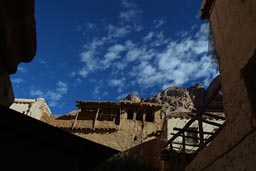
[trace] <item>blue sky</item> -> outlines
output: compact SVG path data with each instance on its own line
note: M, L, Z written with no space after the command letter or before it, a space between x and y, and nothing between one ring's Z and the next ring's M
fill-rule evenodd
M76 100L106 100L117 101L124 98L129 94L133 92L144 98L152 96L170 86L178 86L186 88L196 83L200 82L206 87L217 73L215 65L208 56L208 23L199 19L199 11L202 1L180 0L98 0L78 0L74 1L68 0L59 1L43 0L36 0L37 42L37 54L32 62L20 64L17 73L11 75L15 97L20 98L44 98L54 114L64 114L76 108Z

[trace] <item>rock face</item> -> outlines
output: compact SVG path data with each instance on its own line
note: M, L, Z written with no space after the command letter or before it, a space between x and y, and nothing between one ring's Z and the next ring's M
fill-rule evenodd
M175 86L166 89L163 91L159 93L154 97L152 98L152 102L160 103L165 105L167 109L167 111L188 112L193 111L191 110L195 107L194 106L192 99L190 97L189 92L185 89L183 89Z
M170 87L157 94L156 96L143 99L141 99L138 95L134 94L131 94L126 97L125 100L130 100L133 102L142 102L140 101L146 102L150 102L162 104L166 107L167 112L175 111L178 112L189 112L193 110L194 106L192 99L190 97L189 92L188 90L177 87Z
M221 87L220 80L220 76L216 76L212 81L207 89L205 89L201 83L198 83L186 89L175 86L167 88L163 91L158 93L153 97L141 98L136 94L131 94L126 97L125 100L130 100L133 102L150 102L162 104L165 106L166 110L166 114L168 114L168 112L190 112L195 109L197 109L201 107L205 104L207 100L214 96L214 97L209 105L208 103L207 109L216 110L223 110L222 94L221 89L219 92L215 92Z
M133 93L131 94L130 94L124 99L126 100L130 100L130 101L138 103L141 102L141 99L137 94Z

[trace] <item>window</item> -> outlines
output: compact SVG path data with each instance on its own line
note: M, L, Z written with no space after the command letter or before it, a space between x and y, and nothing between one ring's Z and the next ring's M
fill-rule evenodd
M188 128L187 132L185 132L185 140L187 144L197 144L199 143L198 136L198 128L196 127L190 127L192 128Z
M113 121L115 117L115 114L109 111L101 111L99 114L97 119L101 121L105 121L103 120L108 121Z
M136 120L141 120L142 122L143 118L143 112L142 111L138 111L136 116Z
M154 115L152 111L147 111L145 121L152 122L154 121Z
M131 109L127 111L127 119L128 119L132 120L133 118L133 111Z

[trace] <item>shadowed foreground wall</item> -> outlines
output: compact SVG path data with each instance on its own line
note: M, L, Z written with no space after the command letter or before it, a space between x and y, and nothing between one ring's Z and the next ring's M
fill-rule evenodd
M256 150L255 146L256 136L256 129L255 96L255 77L256 59L255 55L256 43L256 0L207 0L208 4L208 7L204 6L203 8L204 12L209 13L210 19L212 26L221 76L222 87L224 96L224 105L226 116L226 126L207 148L201 151L191 164L185 169L188 171L214 171L218 170L229 171L256 171ZM252 73L253 69L254 67L254 74Z
M36 25L34 15L34 0L0 0L0 104L8 107L12 104L14 100L14 96L12 86L9 75L16 73L19 63L26 62L30 62L34 57L36 53L37 42L36 37Z
M37 120L7 108L13 103L14 97L9 75L16 73L18 64L22 62L30 62L36 54L36 49L37 45L36 38L36 25L34 15L34 0L0 0L0 105L0 137L0 170L29 170L38 171L42 170L47 171L70 170L74 171L81 170L91 170L104 160L116 153L117 151L109 148L78 137L64 131L41 122Z
M99 164L110 157L118 151L112 149L78 137L62 130L51 126L42 122L7 108L0 106L1 115L0 124L0 133L1 137L0 146L1 167L5 170L24 170L49 171L54 170L71 171L80 171L91 170Z

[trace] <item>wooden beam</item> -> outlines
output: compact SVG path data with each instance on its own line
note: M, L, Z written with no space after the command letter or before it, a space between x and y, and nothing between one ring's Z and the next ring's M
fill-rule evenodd
M202 119L202 122L212 125L219 127L220 127L222 126L223 125L215 122L209 121L205 119Z
M197 153L202 149L216 137L219 133L225 126L225 122L220 128L216 130L214 134L207 139L204 143L203 146L199 147L199 149L197 149L196 153Z
M179 132L177 134L167 141L167 143L163 146L166 147L174 140L179 136L182 134L182 130L184 133L184 129L185 131L188 127L189 128L190 125L196 120L197 120L197 114L196 116L189 120L186 124L182 129L178 128L177 129ZM176 129L174 128L173 128L174 130Z
M72 129L75 127L78 116L78 114L81 112L77 112L76 117L75 115L75 119L72 125Z
M200 140L200 138L198 137L196 137L185 135L185 138L190 138ZM171 133L171 135L175 135L175 133ZM204 139L204 141L206 140L208 139Z
M173 130L177 131L181 131L193 133L199 133L199 131L195 130L182 130L184 129L174 127ZM211 132L203 132L203 134L208 134L212 135L215 133Z
M100 109L101 108L98 108L94 119L93 125L93 129L95 129L96 125L96 120L97 120Z
M202 114L199 114L198 122L199 130L199 135L200 139L199 146L202 146L203 144L203 140L204 136L203 131L202 118Z
M189 144L185 143L185 147L186 146L199 147L199 144L191 144L193 143ZM183 142L172 142L172 144L182 145L183 147Z
M225 120L225 117L216 115L210 113L204 112L203 115L204 115L215 118L216 119Z
M137 114L134 109L132 109L133 111L132 110L133 114L133 119L135 122L137 115Z
M186 152L185 154L186 150L185 138L185 134L183 131L182 138L182 169L185 171L185 158Z
M191 132L191 130L187 130L193 122L199 119L200 115L201 115L202 118L202 114L206 109L208 105L213 99L216 95L219 90L220 90L221 86L218 86L213 94L207 99L206 100L205 104L197 110L197 114L188 121L182 129L178 128L172 128L175 130L179 131L178 133L171 138L165 143L163 147L167 147L169 144L173 143L173 142L176 138L180 136L186 132ZM215 133L209 132L203 132L203 134L208 134L212 135ZM221 124L217 124L220 125L221 128L222 126ZM214 136L212 136L208 139L210 139ZM201 145L201 149L203 146L205 145ZM203 118L201 121L203 122ZM213 124L217 125L216 123ZM204 141L200 142L203 143L203 142ZM201 139L202 141L202 138Z
M146 116L146 112L147 111L143 110L143 117L142 121L143 119L143 125L145 122Z

